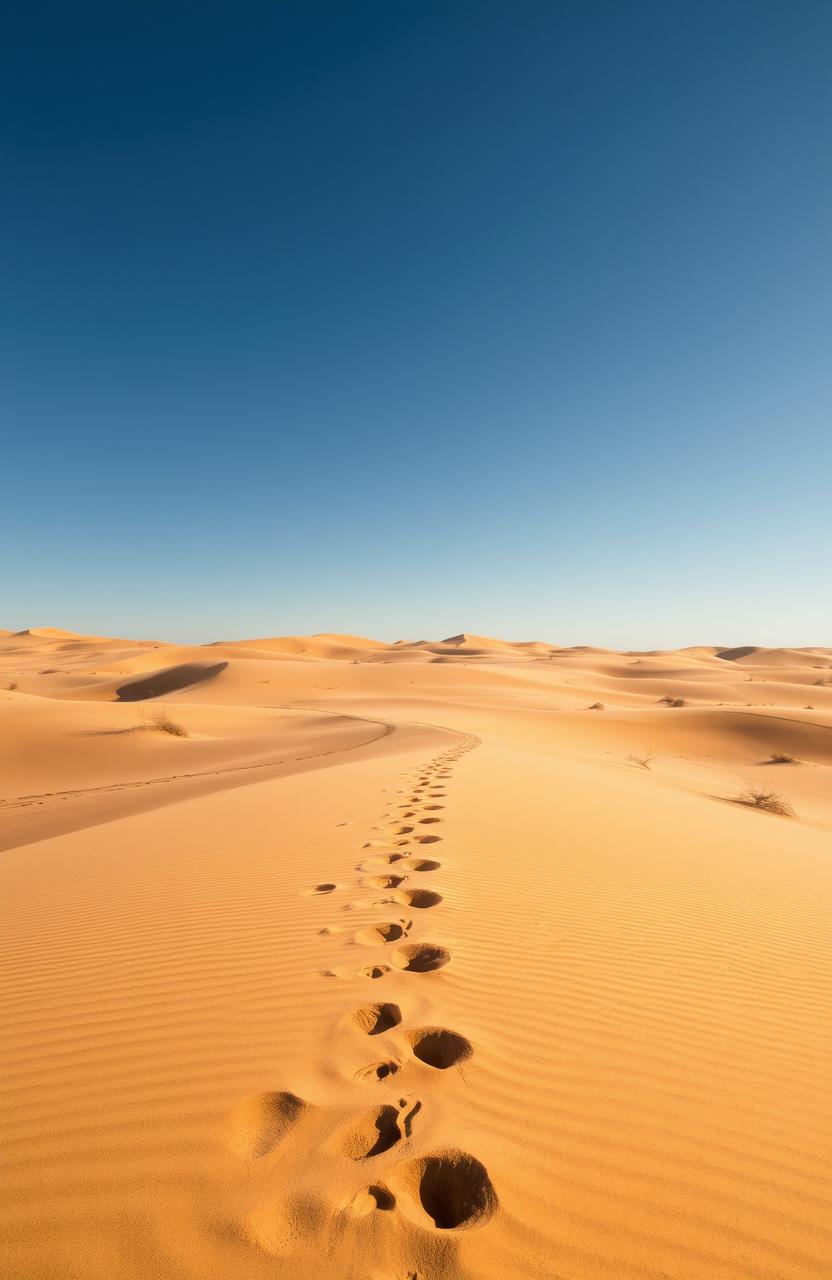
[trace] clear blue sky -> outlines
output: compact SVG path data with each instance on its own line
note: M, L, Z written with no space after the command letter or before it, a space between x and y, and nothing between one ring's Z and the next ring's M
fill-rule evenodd
M444 0L54 3L7 5L0 42L0 419L2 463L0 622L190 640L330 630L409 638L460 631L626 647L696 643L832 643L832 6L825 0L501 0Z

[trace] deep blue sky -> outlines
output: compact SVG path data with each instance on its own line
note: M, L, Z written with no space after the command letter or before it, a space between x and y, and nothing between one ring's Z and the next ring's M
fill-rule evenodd
M192 639L341 629L392 638L471 631L618 646L759 642L832 644L832 7L824 0L672 0L281 3L32 3L6 7L0 30L0 422L3 470L1 623Z

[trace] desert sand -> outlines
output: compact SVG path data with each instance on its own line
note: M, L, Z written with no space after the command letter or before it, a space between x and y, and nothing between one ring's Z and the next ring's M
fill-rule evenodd
M830 1038L830 883L832 879L832 649L699 648L629 653L469 637L388 644L347 635L260 639L196 646L117 640L43 629L0 636L0 843L3 871L3 1275L11 1280L506 1280L827 1280L832 1274ZM790 817L737 801L749 789L784 798Z

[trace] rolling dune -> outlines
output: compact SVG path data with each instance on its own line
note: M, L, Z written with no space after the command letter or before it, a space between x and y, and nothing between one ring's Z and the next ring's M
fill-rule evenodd
M0 846L3 850L3 1224L9 1280L294 1280L301 1275L329 1280L827 1280L832 1273L832 1099L828 1084L832 1010L832 649L695 648L638 654L461 636L388 645L341 634L179 646L39 631L0 635ZM745 789L787 800L792 818L738 801Z

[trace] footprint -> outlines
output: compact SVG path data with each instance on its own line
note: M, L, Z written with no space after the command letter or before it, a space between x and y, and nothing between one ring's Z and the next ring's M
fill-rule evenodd
M392 954L391 961L394 966L405 971L423 973L434 971L446 965L450 959L450 953L443 947L436 944L422 943L414 943L400 947Z
M441 865L438 861L431 859L414 859L409 864L410 869L415 872L425 872L439 869Z
M390 875L373 876L366 882L368 886L378 889L382 889L397 888L407 877L403 875L390 874Z
M439 1070L445 1070L469 1058L473 1051L471 1044L466 1038L450 1030L439 1027L422 1027L408 1033L406 1037L416 1058L428 1065Z
M416 838L416 842L419 844L431 844L441 842L442 837L437 835L424 835Z
M355 1217L363 1217L377 1210L382 1211L392 1210L395 1206L395 1198L388 1189L379 1184L373 1184L357 1194L350 1203L348 1207L348 1212Z
M434 891L423 889L398 889L394 895L394 901L400 904L419 909L426 909L438 905L442 900L442 896Z
M431 811L440 810L444 809L444 805L438 804L427 804L423 806L425 811Z
M441 822L441 818L431 817L426 817L419 820L420 825L428 825L435 824Z
M355 1074L356 1079L374 1080L379 1081L386 1079L395 1074L400 1069L400 1065L397 1061L390 1059L373 1063L358 1070Z
M357 971L356 976L361 976L373 979L378 979L382 977L390 971L390 966L383 964L378 964L362 968Z
M392 853L377 855L367 859L356 867L356 870L363 871L367 871L391 865L408 857L408 853L394 852Z
M457 1149L445 1149L408 1162L395 1170L395 1182L408 1194L418 1220L424 1225L432 1224L436 1229L443 1231L467 1230L484 1226L498 1208L498 1200L485 1166L473 1156Z
M386 1104L367 1111L341 1131L337 1141L340 1151L352 1160L368 1159L387 1151L401 1140L400 1113L396 1106Z
M397 835L405 835L411 833L414 829L412 825L403 825L398 828L396 832Z
M372 946L396 941L405 936L405 932L401 925L391 922L387 922L366 927L358 931L353 937L353 941L358 944Z
M346 1022L361 1032L368 1035L378 1035L401 1023L402 1017L399 1007L395 1004L387 1002L381 1002L362 1006L347 1015Z
M302 896L310 896L328 894L336 890L338 886L334 883L322 883L310 887L302 891Z
M261 1093L242 1100L230 1115L228 1127L228 1143L231 1150L240 1157L252 1159L265 1156L286 1136L308 1104L292 1093L280 1091Z

